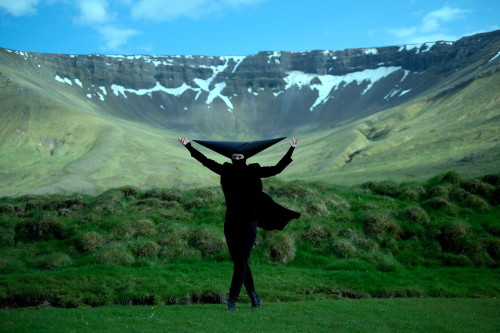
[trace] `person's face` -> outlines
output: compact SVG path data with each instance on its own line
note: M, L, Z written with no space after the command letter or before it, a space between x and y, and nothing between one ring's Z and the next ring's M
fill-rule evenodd
M246 161L244 155L242 154L234 153L236 154L232 154L232 161L233 165L237 166L241 166L246 165Z
M232 154L232 160L237 160L235 161L242 160L244 159L244 155L243 154L239 154L235 153L236 154Z

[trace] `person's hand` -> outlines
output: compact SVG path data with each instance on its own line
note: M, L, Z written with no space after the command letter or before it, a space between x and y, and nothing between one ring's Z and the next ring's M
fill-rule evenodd
M295 148L299 142L299 139L298 138L294 138L289 142L291 146Z
M182 143L184 146L188 144L190 141L185 137L177 137L178 141Z

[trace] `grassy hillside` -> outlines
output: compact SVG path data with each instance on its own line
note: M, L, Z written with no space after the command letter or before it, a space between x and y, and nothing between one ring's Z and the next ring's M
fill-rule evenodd
M422 183L369 182L360 186L348 187L333 186L323 183L285 182L275 180L265 183L265 190L279 202L304 214L300 219L292 221L283 232L259 232L252 258L258 289L266 301L289 301L341 298L439 296L444 297L495 297L499 294L500 224L500 178L499 174L468 179L453 171ZM84 305L224 303L231 272L231 265L222 234L224 204L219 187L182 191L175 189L155 189L142 191L131 186L103 192L100 196L72 195L5 197L0 200L0 305L9 307L41 305L71 307Z

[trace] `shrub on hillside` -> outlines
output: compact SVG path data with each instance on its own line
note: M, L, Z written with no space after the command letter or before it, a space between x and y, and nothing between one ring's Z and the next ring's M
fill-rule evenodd
M348 201L337 195L333 194L327 197L325 202L327 206L331 211L336 212L340 212L349 210L351 207Z
M309 196L314 196L315 192L305 186L298 184L285 184L285 185L273 187L271 189L271 195L275 195L295 200L301 198L305 198Z
M27 201L25 206L27 211L45 210L50 211L56 211L62 209L67 209L71 208L75 206L82 207L86 207L87 203L81 196L69 197L58 197L42 196L38 196L28 201Z
M482 213L486 212L489 206L489 205L485 200L480 197L476 195L471 194L469 195L468 195L464 201L464 206L471 208L478 212Z
M447 200L441 197L436 197L428 200L423 204L425 208L437 211L441 211L449 215L455 215L457 212L457 207L453 204L451 203Z
M189 232L187 229L179 228L173 228L175 229L168 230L166 234L161 236L160 238L157 242L159 245L164 246L168 246L172 244L176 244L181 242L185 242L187 247L187 241L189 237Z
M132 248L133 252L137 258L155 258L159 255L160 247L156 242L152 241L144 241L132 245Z
M356 248L349 240L343 239L338 239L333 242L329 248L331 253L335 255L339 258L343 259L353 257L356 252Z
M16 238L17 240L34 241L42 239L48 239L54 237L54 238L63 239L69 237L71 230L67 228L53 216L46 214L41 215L30 220L19 224L15 226Z
M292 237L285 233L278 233L271 238L268 243L269 247L269 253L272 261L275 262L285 264L293 260L295 257L296 252L295 243Z
M35 267L41 269L53 270L62 268L71 264L71 258L67 255L63 253L53 253L51 254L47 254L36 257L33 259L32 264Z
M465 222L459 221L453 223L449 225L444 229L442 234L440 240L443 250L457 254L464 254L469 246L471 234L471 226Z
M481 180L477 179L473 179L466 182L461 186L470 193L478 195L487 200L491 200L495 187L490 184L482 182Z
M378 239L378 240L382 240L385 234L388 233L392 234L394 236L398 237L401 231L400 226L389 218L388 216L376 213L366 215L363 219L364 228L366 233L371 236Z
M115 204L111 203L104 203L94 206L93 211L93 212L99 215L109 216L110 215L116 215L118 211L117 207Z
M200 197L193 197L192 199L188 201L185 205L188 210L199 208L207 207L208 203L205 201Z
M161 258L173 259L176 258L201 258L201 253L198 249L189 248L186 241L186 244L172 244L168 246L164 246L160 249L159 256Z
M430 188L429 187L428 193L428 197L431 198L436 198L449 199L449 196L451 191L453 187L454 186L449 184L446 184L442 185L437 185Z
M480 240L475 237L471 226L465 222L459 221L460 222L455 222L447 226L444 230L439 240L444 251L445 251L460 255L466 255L476 266L491 266L494 262L487 251L488 250L485 246L484 241Z
M453 171L448 171L442 178L442 182L446 182L455 184L459 184L463 182L464 180L463 176L457 172Z
M128 266L132 265L135 261L133 256L125 245L121 244L110 244L110 245L103 247L97 252L96 257L96 262L99 264L111 265L122 266Z
M138 197L139 193L139 190L134 187L130 186L127 186L120 188L120 190L126 198L134 198Z
M200 250L203 256L207 256L223 251L225 247L224 239L208 229L197 229L190 232L188 241L190 245L199 250Z
M112 233L119 238L123 238L128 239L128 238L149 237L154 237L157 233L156 225L152 221L143 219L145 220L131 221L125 221L117 225L113 228Z
M305 204L305 211L309 214L313 216L326 217L330 215L330 211L324 201L320 199L315 198L313 199L309 199Z
M320 225L313 225L304 233L304 237L312 243L317 244L324 240L328 238L332 235L332 230L324 226Z
M428 224L430 221L430 219L426 211L422 208L418 206L410 206L405 209L405 211L404 216L407 221L413 224L424 225Z
M379 195L391 197L396 198L401 192L398 185L398 184L395 183L391 181L385 181L387 182L382 182L378 183L374 182L369 182L364 184L364 187L369 189L372 193Z
M97 232L93 231L91 232L87 232L83 234L80 238L79 243L79 248L84 252L94 253L95 252L104 245L104 239L102 235Z
M454 201L460 203L466 200L467 196L472 195L464 189L460 187L454 187L456 186L452 187L449 194L449 198Z
M372 240L367 238L361 231L349 228L343 228L338 231L338 236L349 240L355 247L369 251L374 251L377 247L376 243Z
M141 195L141 199L156 198L165 201L182 203L183 201L183 195L181 191L180 190L172 189L158 189L154 188L145 192Z
M184 229L172 229L168 233L158 240L158 244L162 246L159 253L159 256L165 258L199 257L202 253L200 251L189 248L188 242L189 234L188 230Z
M492 175L487 175L481 178L481 180L492 185L496 187L500 186L500 174L490 174Z
M24 207L21 207L23 206L12 203L1 203L0 206L0 214L5 214L11 216L16 216L20 213L24 211Z
M392 254L386 254L379 251L374 251L364 255L364 259L369 262L375 265L376 269L381 272L390 272L397 271L402 265L396 260Z
M223 199L222 193L219 189L209 188L200 188L202 189L197 189L194 194L194 197L201 198L204 202L209 203L211 203L224 200Z
M410 187L402 188L399 198L406 201L418 201L422 199L426 196L426 191L424 187L420 186L412 186Z

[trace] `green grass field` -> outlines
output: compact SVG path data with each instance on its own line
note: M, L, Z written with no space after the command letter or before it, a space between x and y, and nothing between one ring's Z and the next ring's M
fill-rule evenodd
M191 331L199 325L207 331L229 331L232 323L242 332L256 320L255 331L265 331L270 323L272 332L299 327L301 331L357 330L462 331L495 331L498 327L498 314L500 243L500 175L488 175L476 178L467 178L455 172L449 172L420 183L369 182L358 186L334 186L322 183L267 181L264 188L277 202L302 213L301 218L293 221L281 232L259 231L251 262L258 291L266 306L251 312L247 297L242 293L237 314L228 314L224 308L232 269L222 230L224 203L221 189L213 187L183 191L171 188L142 191L132 187L113 189L94 197L86 195L49 195L0 198L0 299L3 330L24 331L36 326L41 331L60 331L70 328L78 331L94 329L104 322L108 331L123 330L128 326L134 331Z
M500 305L498 299L473 299L413 298L411 299L379 299L270 303L266 303L260 308L255 310L248 307L241 307L237 312L229 312L221 305L144 306L111 306L95 308L65 309L34 309L0 310L0 331L5 332L188 332L498 332L500 328Z

